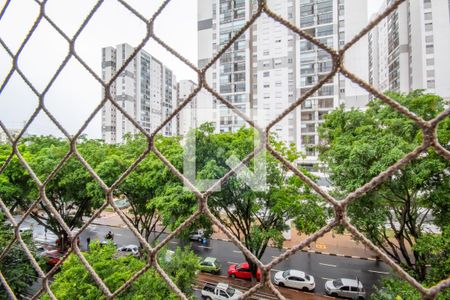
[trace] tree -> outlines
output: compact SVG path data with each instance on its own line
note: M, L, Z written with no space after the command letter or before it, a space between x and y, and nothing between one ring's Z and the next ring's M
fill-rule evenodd
M156 232L157 225L164 225L152 238L154 242L166 228L174 229L188 216L194 212L197 201L192 193L184 189L180 181L162 162L154 153L150 153L126 178L116 189L116 196L125 196L130 204L130 213L126 215L132 224L136 227L146 240L150 240L151 234ZM97 173L108 184L112 184L134 161L145 149L147 142L143 135L127 136L125 144L116 146L114 150L99 163L95 169ZM170 137L156 136L155 143L164 154L178 169L182 171L182 151L179 141L179 137Z
M87 260L93 267L96 272L105 283L111 291L115 291L140 270L145 266L145 262L132 256L116 257L116 248L111 244L102 247L97 243L92 243L90 249L90 253L82 253ZM79 299L81 294L85 300L107 299L106 298L76 255L71 254L61 267L61 272L55 275L55 281L50 285L53 292L58 299ZM133 284L116 298L120 299L179 299L153 267L138 278ZM192 296L192 285L195 280L195 273L198 267L199 259L190 250L186 250L177 249L174 254L170 262L161 262L163 267L174 282L187 296ZM43 299L50 299L46 294Z
M38 275L37 273L31 264L30 260L17 241L10 249L4 257L2 257L0 264L0 270L11 288L17 297L25 292L28 287L35 281ZM0 249L5 249L9 244L13 238L14 232L10 224L6 222L5 218L0 211ZM32 242L32 237L30 233L26 232L21 234L23 240L32 254L35 254L35 248ZM0 283L0 299L9 299L9 297L4 286Z
M46 186L46 194L48 199L61 216L71 230L81 225L83 216L91 213L93 209L99 207L104 200L104 196L93 192L98 185L87 171L76 158L70 157ZM68 143L61 139L53 137L40 137L32 136L23 139L19 146L19 150L24 158L30 165L41 181L46 179L68 151L69 147ZM35 183L15 156L0 177L0 196L10 208L13 213L19 209L25 211L39 196ZM56 234L60 237L62 249L66 246L67 234L41 199L37 208L29 215L40 224ZM107 149L102 142L91 140L81 139L77 147L82 150L85 158L89 161L101 161ZM4 149L0 153L3 157L8 154Z
M442 228L449 224L450 212L449 177L447 173L450 163L438 155L432 149L428 149L425 153L404 166L374 190L362 196L349 205L348 212L353 224L360 230L376 245L415 276L418 280L423 281L427 275L427 254L417 248L416 243L424 236L423 225L430 220ZM328 167L338 195L343 195L352 191L361 186L386 169L422 143L422 131L413 121L394 110L379 100L373 100L365 111L353 109L345 110L342 106L329 114L319 130L320 137L328 142L326 146L320 148L320 157ZM392 98L426 120L434 119L444 108L444 101L440 97L416 91L406 95L390 93ZM449 138L450 119L446 118L437 129L440 143L448 148Z
M235 175L222 185L221 190L212 194L208 200L208 204L213 214L220 219L235 237L240 240L259 260L263 255L268 245L272 245L281 248L284 240L283 232L289 228L287 222L292 219L300 232L312 233L325 224L326 215L324 209L315 209L321 205L319 199L297 176L293 176L280 162L271 155L266 155L267 174L265 191L254 191L246 180ZM234 156L242 160L247 154L253 151L255 130L243 128L236 132L213 134L213 128L207 124L196 131L196 149L197 167L200 171L199 176L204 179L217 179L225 175L230 169L226 162L229 157ZM278 142L273 136L270 141L278 151L291 162L297 160L300 156L293 146ZM254 275L256 274L256 266L247 256L246 259ZM250 170L257 172L252 160L249 165Z

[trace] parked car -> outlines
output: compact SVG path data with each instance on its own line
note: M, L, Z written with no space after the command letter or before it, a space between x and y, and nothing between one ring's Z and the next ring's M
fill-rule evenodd
M325 283L325 291L328 295L336 297L336 296L343 297L360 300L365 299L366 293L361 282L362 281L357 280L344 278L339 278L341 279L330 280Z
M19 231L22 235L22 233L27 233L32 234L33 232L32 228L27 226L23 226L19 227Z
M296 270L288 270L284 271L280 271L274 274L274 283L282 287L284 286L307 291L313 291L315 287L315 281L313 276L309 275L304 272Z
M229 277L236 278L246 279L251 280L252 278L252 274L248 263L244 261L244 263L230 265L228 269L228 273ZM258 269L256 275L256 280L258 280L259 281L261 277L261 273L260 269Z
M56 264L60 262L61 258L64 256L64 252L62 252L58 249L54 249L56 250L49 250L42 252L41 257L43 257L46 263L47 267L48 270L52 269Z
M139 256L139 247L136 245L131 245L133 244L125 246L124 246L117 249L118 253L120 253L124 255L128 255Z
M166 262L170 262L171 261L173 256L176 253L172 250L169 250L169 249L165 252L164 259Z
M238 299L243 293L239 290L229 286L228 284L224 283L219 283L216 285L210 283L206 283L201 292L202 296L207 300L213 300Z
M201 261L199 265L199 270L203 272L207 272L217 274L219 274L221 269L221 266L216 258L212 257L207 257L202 260Z
M191 232L189 235L189 240L194 241L202 242L205 237L204 231L202 230L198 230L194 232Z
M130 206L130 204L128 200L128 199L124 198L126 199L123 199L115 200L114 203L119 209L124 209Z

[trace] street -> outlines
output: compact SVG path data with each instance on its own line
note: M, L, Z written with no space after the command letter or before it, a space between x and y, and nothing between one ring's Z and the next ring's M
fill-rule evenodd
M301 270L313 276L316 281L315 294L324 294L324 285L326 280L340 278L358 278L363 284L369 295L373 290L373 285L377 284L381 277L389 274L389 268L384 262L326 255L299 251L284 261L275 266L271 273L273 275L276 271L290 269L296 269ZM212 256L218 258L222 265L221 274L217 275L202 274L204 280L211 282L223 281L228 279L227 273L227 269L229 265L236 263L244 262L245 259L241 252L232 242L217 240L209 240L207 244L203 245L197 242L192 242L191 247L196 254L202 257ZM119 247L131 244L138 244L138 240L129 229L102 225L91 224L80 236L81 244L81 248L85 251L87 244L86 240L88 237L93 241L98 240L103 241L106 234L110 231L114 233L114 240ZM32 227L33 231L33 235L36 240L45 241L45 232L43 227L37 224L31 219L27 219L21 227ZM275 257L281 254L284 250L268 247L262 259L262 263L267 263ZM171 250L183 244L177 239L172 239L167 245ZM55 236L51 233L47 231L47 240L51 243L55 240ZM163 233L159 239L165 238L167 234Z

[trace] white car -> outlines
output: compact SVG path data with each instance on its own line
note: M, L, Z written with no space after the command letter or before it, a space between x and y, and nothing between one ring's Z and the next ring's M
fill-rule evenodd
M294 270L288 270L284 271L280 271L275 274L274 279L274 283L279 286L284 287L284 286L307 291L313 291L315 287L315 281L313 276L309 275L302 271Z
M341 278L334 280L330 280L325 283L325 292L329 295L335 297L337 296L360 300L365 299L366 293L361 282L362 281L351 279Z
M214 284L210 283L206 283L204 287L201 292L203 298L207 300L231 300L238 299L244 294L239 290L234 288L225 283L220 283Z
M139 249L137 245L126 245L128 246L121 247L116 250L120 253L122 253L127 254L135 256L139 256Z

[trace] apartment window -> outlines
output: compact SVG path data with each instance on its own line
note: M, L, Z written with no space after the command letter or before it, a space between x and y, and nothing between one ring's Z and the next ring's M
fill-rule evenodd
M427 88L431 88L429 89L435 88L435 80L427 80Z
M300 41L300 50L302 51L306 51L313 50L314 45L310 42L305 40L301 40L303 41Z
M302 5L300 8L300 14L301 16L305 16L314 14L314 5L312 4L308 4L306 5Z
M331 12L319 15L318 16L318 24L323 24L332 23L333 19L333 15L332 12Z
M316 35L319 37L321 36L332 35L333 33L333 25L325 25L327 26L317 27Z
M315 144L315 136L313 135L303 135L302 138L302 144L307 144L312 145L310 144Z
M431 0L424 0L424 8L426 9L431 8Z
M325 117L328 113L328 111L319 111L318 115L318 119L320 120L324 120Z
M303 27L307 27L315 25L314 24L314 22L315 16L313 15L309 16L303 17L300 19L300 26Z
M237 73L235 74L234 75L234 80L235 82L244 81L245 79L245 73Z
M304 77L301 77L300 80L301 87L307 86L315 84L315 77L313 76L308 76Z
M301 120L304 121L313 121L314 119L314 112L302 112L301 115Z
M267 50L263 51L263 55L266 56L270 55L269 54L269 52L270 51Z
M434 52L434 45L426 45L426 54L433 54Z
M427 66L431 66L434 65L434 58L429 58L431 59L427 59L426 62Z
M429 35L431 36L426 36L425 39L426 43L433 43L434 40L433 35Z
M300 67L300 74L310 74L314 73L314 63L310 63L308 64L302 64Z
M314 123L312 124L302 124L302 126L301 131L305 133L314 133L315 131L315 125Z
M334 87L331 85L329 86L323 86L319 89L318 94L320 96L328 96L333 95L334 91Z
M425 24L425 31L428 32L433 30L433 26L432 23L427 23L429 24Z
M435 75L435 71L433 70L427 70L427 77L434 77Z
M301 63L312 62L316 60L316 53L314 52L308 52L304 53L301 53L300 58Z
M312 104L311 100L305 100L302 106L303 108L307 108L308 109L312 108Z
M281 81L277 81L276 83L275 81L275 87L281 87L282 86L282 82Z
M270 76L270 72L263 72L263 77L269 77Z
M270 84L267 83L262 86L265 88L270 88Z
M332 0L327 0L329 1L324 1L317 3L317 11L319 14L324 13L331 12L333 8L333 5Z
M318 102L318 108L332 108L333 106L333 99L331 98L327 98L329 99L319 99Z
M427 20L432 20L432 13L430 12L428 12L424 14L424 19Z

